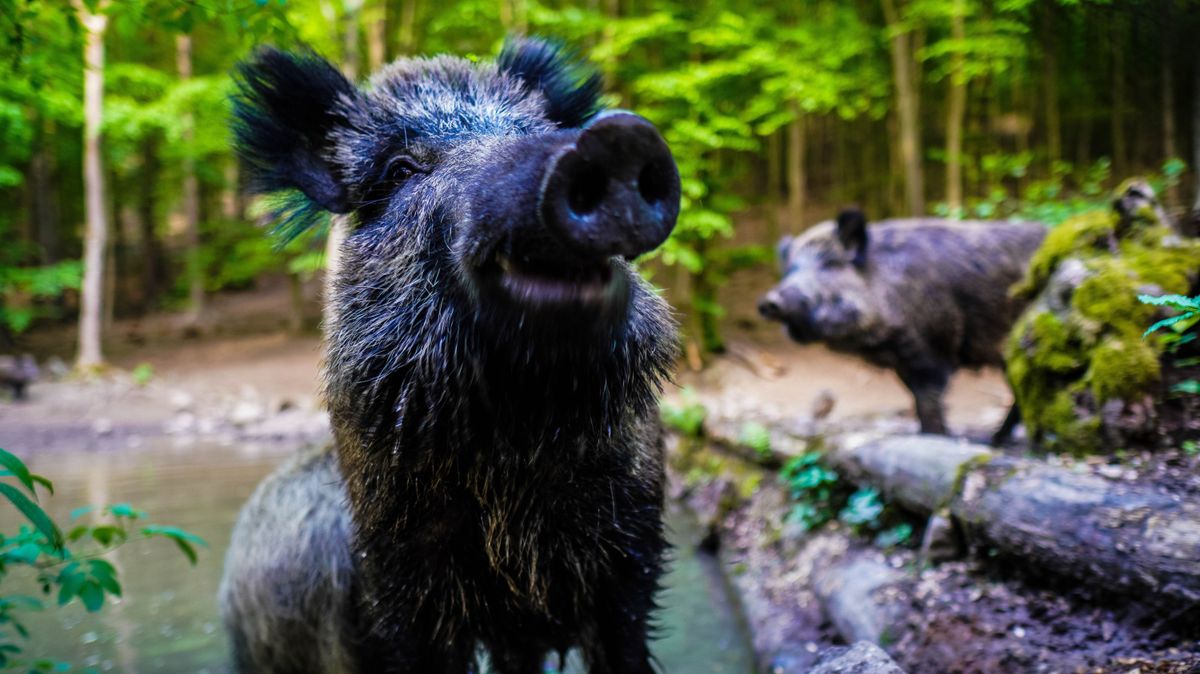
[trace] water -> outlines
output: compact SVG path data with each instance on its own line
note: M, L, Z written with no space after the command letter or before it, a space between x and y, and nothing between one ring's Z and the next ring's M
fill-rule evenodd
M200 443L179 445L157 440L123 452L91 453L52 452L28 459L31 469L54 480L57 495L42 502L59 522L64 522L73 508L88 504L128 502L148 513L150 522L179 526L204 538L209 544L194 569L168 541L139 541L123 547L111 559L119 569L125 597L95 614L87 614L79 604L25 615L32 637L25 645L27 654L105 671L145 674L217 673L227 670L229 648L217 614L216 593L234 516L257 483L285 457L279 448L231 447ZM677 551L661 600L662 637L653 647L666 672L673 674L746 674L754 669L746 634L712 560L682 545ZM694 524L678 513L667 520L675 540L694 541ZM29 576L16 574L5 582L5 593L37 593ZM8 509L0 510L3 531L11 531L16 517ZM582 672L574 657L567 672Z

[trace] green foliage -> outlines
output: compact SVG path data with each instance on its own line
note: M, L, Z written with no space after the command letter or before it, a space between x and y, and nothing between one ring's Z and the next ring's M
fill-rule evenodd
M660 415L665 426L678 432L685 437L692 438L702 437L704 432L703 424L707 416L707 410L699 400L693 388L685 386L679 397L679 404L673 404L663 400L660 409Z
M57 314L53 301L70 290L78 290L82 275L82 263L72 260L50 265L31 267L8 266L0 259L0 327L14 333L24 332L37 317L51 317Z
M121 597L122 591L117 570L104 556L128 542L156 538L172 541L193 565L197 562L196 545L207 546L202 539L179 528L142 523L147 514L127 504L117 504L100 508L84 507L71 512L72 525L65 533L39 503L38 487L53 495L53 484L45 477L32 473L18 457L0 448L0 476L14 482L0 482L0 494L26 520L16 532L0 534L0 669L26 671L65 671L69 665L44 658L28 659L20 643L30 635L22 620L22 612L44 610L51 596L54 606L64 607L77 600L89 612L101 611L108 596ZM41 595L11 593L10 575L19 568L33 572L34 583ZM85 514L93 514L92 524L75 523Z
M144 386L148 384L153 380L155 373L152 365L148 363L139 363L131 372L132 380L139 386Z
M761 457L769 456L771 452L771 437L769 431L764 425L754 422L747 422L742 426L739 438L739 443L748 447Z
M836 519L860 536L874 536L876 545L883 547L893 547L911 542L913 525L900 519L899 515L884 503L878 490L872 487L854 488L842 480L837 472L826 466L821 452L811 451L790 459L779 472L779 478L787 488L794 502L785 518L785 522L805 532L814 530Z

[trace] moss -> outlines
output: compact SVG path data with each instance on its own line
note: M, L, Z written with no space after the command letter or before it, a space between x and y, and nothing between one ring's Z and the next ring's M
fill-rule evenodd
M1068 259L1080 260L1087 274L1070 296L1065 310L1052 311L1046 297L1034 301L1016 324L1005 348L1008 374L1031 436L1048 448L1086 453L1102 448L1100 408L1109 400L1128 400L1156 390L1162 374L1160 342L1142 339L1143 330L1156 318L1155 309L1138 302L1137 295L1146 291L1189 294L1198 272L1200 240L1178 238L1168 227L1154 220L1154 209L1146 208L1123 227L1115 213L1094 212L1070 220L1049 233L1033 259L1025 279L1014 290L1014 294L1034 300L1045 291L1057 269Z
M1086 379L1097 403L1101 404L1114 399L1126 399L1146 390L1159 380L1161 372L1159 355L1149 341L1119 339L1109 337L1095 349Z
M1025 279L1014 288L1014 293L1022 297L1031 298L1038 294L1062 261L1089 249L1100 249L1106 247L1108 242L1115 233L1116 219L1111 213L1099 211L1078 216L1061 224L1047 234L1041 246L1031 259L1029 270Z

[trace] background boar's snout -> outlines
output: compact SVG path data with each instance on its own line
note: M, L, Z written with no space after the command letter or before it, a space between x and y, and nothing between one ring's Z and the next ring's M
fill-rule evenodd
M782 305L782 298L777 290L772 290L765 294L761 299L758 305L758 310L761 316L766 319L780 321L784 320L784 311Z
M551 158L541 190L540 211L543 224L576 252L590 256L623 256L630 259L654 249L666 240L674 226L679 211L680 181L677 167L667 145L655 127L643 118L628 112L612 112L600 116L583 130L576 141Z

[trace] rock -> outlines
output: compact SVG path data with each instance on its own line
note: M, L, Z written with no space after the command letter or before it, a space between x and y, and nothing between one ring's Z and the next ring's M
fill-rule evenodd
M168 396L169 402L176 412L190 411L194 404L194 399L192 395L185 391L176 389L171 391Z
M240 400L234 406L229 415L230 422L238 426L245 426L262 420L265 416L263 406L256 401L248 400Z
M815 667L809 670L808 674L906 674L880 647L861 640L850 647L839 647L828 649L820 656Z

